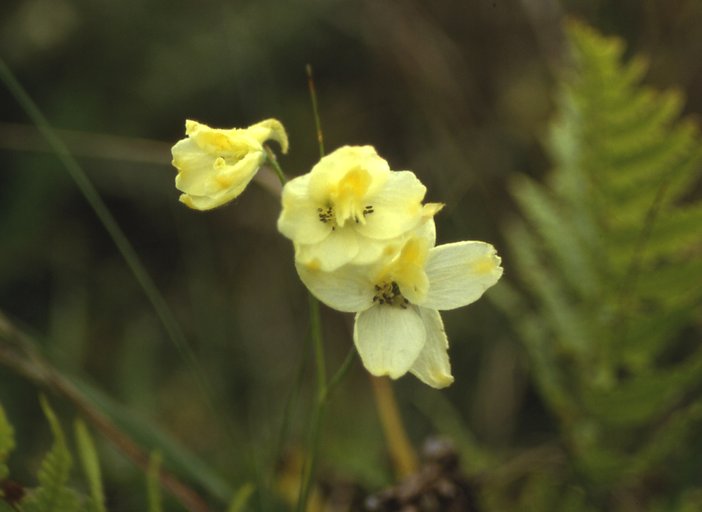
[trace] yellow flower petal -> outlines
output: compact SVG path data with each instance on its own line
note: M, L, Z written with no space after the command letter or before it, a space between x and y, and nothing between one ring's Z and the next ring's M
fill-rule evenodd
M300 263L309 264L314 261L317 261L320 268L327 272L331 272L347 264L358 254L359 248L359 243L358 236L353 229L346 227L333 230L328 236L318 243L314 244L299 244L296 253L296 258Z
M372 196L367 197L366 202L373 206L373 213L366 216L365 221L356 228L361 235L374 239L389 239L399 236L412 229L420 222L422 211L421 203L426 192L426 188L417 178L414 174L408 171L391 172L391 174L385 185Z
M372 146L343 146L322 158L310 171L311 179L309 186L309 193L312 198L319 203L342 201L363 201L366 196L374 194L384 185L391 173L388 163L378 155Z
M414 236L404 242L400 251L391 259L379 267L374 276L374 283L397 283L402 294L406 298L412 303L421 304L425 299L429 286L429 280L424 269L429 249L428 240Z
M409 371L426 384L437 389L446 387L453 383L454 379L451 373L450 363L447 351L448 347L448 342L441 317L438 311L420 307L418 309L426 330L426 341L418 357Z
M282 203L283 207L277 223L278 229L283 235L299 244L312 244L319 243L332 232L333 223L320 222L319 206L309 198L307 194L310 176L307 174L290 180L284 187L282 194Z
M278 222L279 231L300 247L297 253L303 264L317 259L324 271L332 271L347 263L370 264L386 254L385 244L401 245L403 237L433 216L441 208L436 205L421 205L426 189L410 171L393 172L372 146L344 146L321 159L308 174L290 181L284 187L281 213Z
M264 121L246 129L216 129L192 120L186 121L186 138L176 143L172 148L173 164L177 169L176 186L183 194L180 200L191 208L202 210L218 207L232 200L242 193L255 174L265 158L262 143L271 138L279 141L283 150L287 150L287 136L280 122L271 119Z
M250 153L232 165L222 164L215 159L212 165L214 172L210 169L203 170L197 167L191 167L176 176L176 187L180 190L188 192L181 196L181 202L194 209L207 210L223 205L239 196L253 178L258 170L260 163L260 155L255 153ZM183 200L183 196L191 198L188 202Z
M249 127L245 130L261 144L262 144L268 140L274 140L279 143L282 153L287 153L289 146L287 134L282 124L277 119L267 119Z

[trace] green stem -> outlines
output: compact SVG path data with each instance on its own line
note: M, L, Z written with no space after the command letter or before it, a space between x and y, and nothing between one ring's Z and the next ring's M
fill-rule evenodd
M283 186L287 183L287 179L281 167L278 162L275 154L271 148L267 145L264 145L264 150L266 154L268 163L270 163L280 182Z
M321 320L319 302L309 293L308 298L310 321L310 332L315 354L315 358L317 374L317 390L310 428L310 436L308 444L308 454L303 469L297 508L297 512L305 512L315 469L322 421L327 400L326 368L321 326Z
M303 474L301 482L299 498L297 506L297 512L305 512L311 489L312 480L316 470L316 464L319 445L321 428L329 401L332 393L348 372L354 359L355 353L355 347L352 347L349 351L343 362L331 378L328 384L323 387L324 391L318 395L313 413L310 429L310 434L307 459L303 468Z
M330 396L346 375L352 364L355 358L356 353L355 346L352 345L344 360L339 368L332 377L329 382L326 389L325 400L328 400Z
M311 328L311 335L315 352L315 356L317 371L317 392L310 430L310 435L307 459L304 464L297 507L297 512L305 512L315 470L321 428L328 399L328 393L323 342L322 338L319 302L309 293L309 305ZM311 65L307 64L306 70L318 144L321 158L325 155L323 138ZM336 383L340 380L339 370L331 380ZM346 363L340 368L345 370Z
M308 293L308 301L310 313L311 332L311 336L315 353L317 376L318 397L320 400L324 398L327 392L326 373L326 369L323 340L321 326L321 321L319 301L312 295Z

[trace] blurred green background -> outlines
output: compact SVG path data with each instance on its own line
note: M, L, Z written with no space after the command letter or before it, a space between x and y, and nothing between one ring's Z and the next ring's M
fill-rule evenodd
M176 201L169 147L182 136L186 117L219 127L243 127L268 117L280 118L288 130L292 150L279 161L289 176L306 173L319 158L304 68L313 65L327 150L346 144L372 144L394 169L412 169L429 189L427 200L447 203L437 220L438 243L469 239L491 241L502 255L506 281L516 278L504 226L519 213L506 184L518 172L540 180L554 166L542 144L556 107L557 71L564 63L563 19L574 17L627 42L626 55L645 54L651 63L645 82L657 88L677 87L686 95L685 112L702 112L702 3L692 0L565 1L501 0L406 2L333 0L203 2L51 0L5 0L0 7L0 54L71 148L129 238L181 324L211 388L216 414L204 402L195 377L168 339L150 304L84 198L5 88L0 89L0 309L40 341L47 356L63 372L90 381L136 417L163 430L218 471L233 489L276 467L281 475L303 445L314 378L307 328L306 294L292 266L292 247L274 228L280 205L266 189L253 185L233 204L209 213L192 212ZM448 391L429 390L409 376L394 385L410 438L417 447L431 434L447 435L457 443L465 472L480 478L507 468L506 481L526 481L538 470L564 466L559 440L562 425L539 392L516 327L489 300L444 314L456 382ZM331 489L345 482L364 496L395 481L365 371L357 361L332 402L321 449L320 475ZM6 367L0 367L0 400L15 426L19 448L10 463L15 479L32 486L37 463L49 445L49 431L38 404L36 387ZM109 503L116 510L142 510L144 501L143 476L104 442L100 442ZM338 366L351 344L349 315L322 311L330 368ZM616 490L586 500L593 509L645 510L653 502L634 492ZM537 483L547 490L563 485L589 497L588 481L567 472L561 479ZM656 482L649 495L674 495L702 483L693 475L683 483ZM290 420L282 460L276 450L284 416ZM524 511L515 490L496 501ZM700 316L684 335L690 343L699 343ZM67 404L53 398L68 419L75 414ZM702 453L699 434L689 451ZM699 476L699 463L686 470Z

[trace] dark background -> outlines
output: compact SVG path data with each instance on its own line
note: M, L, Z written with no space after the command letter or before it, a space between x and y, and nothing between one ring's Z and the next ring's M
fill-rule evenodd
M7 89L0 89L0 309L43 342L47 355L63 371L88 379L134 413L158 425L217 468L235 486L251 478L251 465L234 454L255 453L264 468L273 464L273 445L302 361L308 361L298 396L290 412L289 453L301 449L314 374L308 343L305 292L294 273L291 244L274 229L279 206L276 198L256 184L232 204L207 214L190 211L178 202L168 148L182 136L186 117L219 127L243 127L268 117L279 118L288 130L292 150L279 161L290 176L307 172L319 157L304 68L313 65L327 150L346 144L373 144L394 170L412 169L429 188L427 200L447 203L437 220L438 243L467 239L484 240L503 248L501 225L516 211L506 190L506 179L518 172L542 177L551 166L540 143L554 108L555 69L564 61L561 21L573 16L626 41L629 54L646 54L651 64L646 83L661 88L678 87L686 94L689 114L702 111L702 4L693 0L563 1L271 1L200 2L64 0L5 0L0 7L0 51L3 58L71 148L126 233L182 325L214 392L216 415L204 404L192 373L167 338L152 309L109 237L59 161L48 151ZM552 438L555 426L532 387L521 347L499 313L485 300L445 315L456 383L438 398L409 375L395 385L410 436L417 446L430 432L443 432L454 419L484 447L505 456ZM325 474L374 490L393 480L365 371L357 361L333 402L325 430L321 466ZM49 440L33 386L4 366L0 370L0 399L15 425L20 449L12 462L15 473L28 481ZM143 502L141 476L115 453L103 447L108 491L124 510L138 510ZM336 368L350 346L349 317L323 310L330 368ZM224 424L232 425L233 442L225 441ZM504 257L505 279L510 279L509 257ZM440 400L441 414L430 407Z

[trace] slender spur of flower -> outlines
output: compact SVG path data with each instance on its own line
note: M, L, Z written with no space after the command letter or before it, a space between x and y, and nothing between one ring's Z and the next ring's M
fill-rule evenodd
M391 171L387 162L379 156L372 146L344 146L321 159L308 174L294 178L285 185L282 195L282 211L278 221L278 230L296 244L296 260L306 265L330 272L348 263L366 264L379 259L388 241L411 231L425 218L440 209L440 205L421 205L427 189L411 171Z
M497 282L502 275L501 260L492 245L477 241L464 241L434 247L433 230L429 236L413 236L390 258L370 266L347 265L333 272L327 272L297 263L298 273L305 284L320 301L337 310L356 313L354 332L354 341L364 365L372 375L397 378L409 371L425 383L436 388L446 387L453 382L447 350L448 343L439 310L449 310L467 305L479 299L486 290ZM433 220L428 225L433 228Z
M274 119L268 119L244 129L216 129L192 120L186 120L186 138L179 141L172 147L173 165L179 170L175 180L177 189L183 192L179 199L188 207L199 210L208 210L222 205L238 197L250 182L266 157L262 143L270 139L276 140L280 145L283 153L287 153L288 145L287 135L282 124Z

